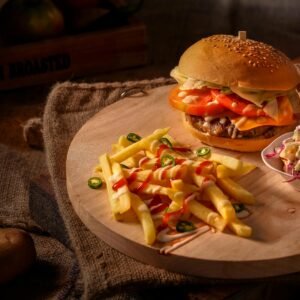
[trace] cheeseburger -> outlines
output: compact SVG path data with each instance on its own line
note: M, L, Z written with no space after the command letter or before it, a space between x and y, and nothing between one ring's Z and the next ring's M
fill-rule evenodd
M295 109L299 108L299 98L295 88L299 83L299 76L293 63L283 53L264 43L245 38L228 35L214 35L203 39L194 44L185 51L181 57L178 65L171 71L171 75L179 84L172 90L169 96L169 102L175 108L183 112L183 121L186 127L198 138L203 142L212 146L246 152L252 152L261 150L274 139L283 133L292 130L296 124Z

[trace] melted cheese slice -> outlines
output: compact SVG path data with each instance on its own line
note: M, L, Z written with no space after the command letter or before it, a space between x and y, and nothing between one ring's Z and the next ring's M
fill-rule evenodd
M267 117L247 118L243 116L235 118L232 119L232 123L239 129L237 130L244 131L249 130L256 127L263 126L284 126L293 124L295 121L293 115L293 110L289 100L287 96L283 96L278 98L278 113L276 117L276 118Z

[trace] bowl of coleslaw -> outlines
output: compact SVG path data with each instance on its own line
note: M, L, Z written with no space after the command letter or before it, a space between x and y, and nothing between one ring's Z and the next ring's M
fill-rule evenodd
M285 180L284 182L289 183L297 190L300 191L300 125L298 125L294 131L286 133L280 136L265 148L262 150L261 155L263 161L267 167L276 172L280 174Z

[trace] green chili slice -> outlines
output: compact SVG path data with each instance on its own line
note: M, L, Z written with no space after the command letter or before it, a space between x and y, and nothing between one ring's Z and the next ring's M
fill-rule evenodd
M161 166L163 167L171 165L171 166L175 166L175 158L172 156L168 154L166 154L162 156L161 159Z
M141 141L141 137L138 135L134 133L129 133L127 136L127 140L128 140L134 143L139 141L140 139Z
M202 147L196 150L197 157L198 156L205 156L209 154L211 150L209 149L211 148L206 147Z
M174 147L173 146L171 142L169 141L170 140L164 137L162 137L159 141L163 144L164 144L170 148Z
M102 185L102 180L98 177L92 177L88 179L88 186L93 189L97 189L101 187Z
M245 208L245 207L243 203L234 203L232 204L236 213L238 213L246 209Z
M179 232L186 232L191 231L195 229L195 225L191 222L187 221L181 221L183 220L179 221L178 221L176 225L176 230Z

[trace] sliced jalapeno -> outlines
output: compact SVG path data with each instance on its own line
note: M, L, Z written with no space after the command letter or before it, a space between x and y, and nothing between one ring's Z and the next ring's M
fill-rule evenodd
M97 189L101 187L102 185L102 180L98 177L92 177L88 179L88 186L93 189Z
M206 147L202 147L196 150L197 157L198 156L205 156L209 154L211 150L209 149L211 148Z
M170 140L164 137L162 137L159 141L163 144L164 144L170 148L174 147L173 146L171 142L169 141Z
M161 166L163 167L171 165L171 166L175 166L175 158L172 156L168 154L166 154L162 156L161 159Z
M187 221L181 221L183 220L179 221L178 221L176 225L176 230L179 232L186 232L191 231L195 229L195 225L191 222Z
M128 140L134 143L139 141L140 139L141 141L141 137L138 135L134 133L129 133L127 136L127 140Z
M243 203L234 203L232 204L236 213L238 213L246 209L245 208L245 207Z

